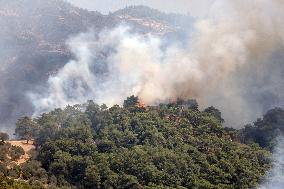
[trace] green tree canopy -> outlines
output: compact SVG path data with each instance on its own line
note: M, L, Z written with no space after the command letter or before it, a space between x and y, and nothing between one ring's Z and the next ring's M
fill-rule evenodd
M92 101L82 105L69 106L46 113L34 119L26 117L18 119L16 131L17 136L28 140L35 139L36 148L33 158L19 167L2 164L3 175L9 175L14 178L24 179L37 186L47 185L54 188L84 188L88 189L101 188L182 188L213 189L226 188L230 189L249 188L255 188L270 167L270 152L256 145L247 145L240 142L242 136L238 130L223 127L222 122L221 112L214 107L210 107L203 111L199 111L197 102L193 100L183 100L179 99L169 104L162 104L158 106L151 106L140 108L138 97L132 96L125 100L123 108L117 105L108 108L104 106L100 106ZM273 110L262 119L256 122L253 128L273 128L282 122L281 110ZM6 163L8 153L17 159L21 150L7 145L0 147L2 160Z
M30 118L28 117L23 117L19 119L18 120L16 124L15 134L18 138L26 140L28 144L29 140L34 139L38 132L38 124Z
M221 112L217 109L214 107L212 106L207 108L203 111L213 116L222 123L224 122L224 118L223 120Z

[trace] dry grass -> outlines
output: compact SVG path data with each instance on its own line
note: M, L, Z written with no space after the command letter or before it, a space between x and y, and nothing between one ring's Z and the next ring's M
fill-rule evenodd
M28 159L29 161L30 156L29 158L29 154L28 152L33 149L35 149L35 147L33 143L33 141L30 141L27 145L26 140L18 140L16 141L8 141L8 143L12 144L10 145L18 146L22 147L24 149L25 153L19 160L15 162L15 163L19 165L26 162Z

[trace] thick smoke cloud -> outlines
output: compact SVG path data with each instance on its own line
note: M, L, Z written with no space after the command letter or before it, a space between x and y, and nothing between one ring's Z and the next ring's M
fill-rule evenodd
M121 27L95 35L91 32L87 34L82 34L70 40L68 44L78 59L71 61L54 76L49 78L47 91L38 94L34 93L29 94L37 110L36 114L58 107L62 107L68 104L81 103L89 99L93 99L99 103L107 103L108 105L119 104L128 96L133 94L137 95L148 104L153 104L176 98L196 98L203 107L214 105L222 110L228 125L237 127L255 119L270 107L283 105L283 66L282 62L284 25L282 21L284 17L283 12L284 4L281 0L268 1L260 0L248 1L241 0L233 2L215 1L216 10L212 10L208 18L197 20L195 32L183 45L176 43L164 47L162 39L152 36L144 36L130 32L127 28Z

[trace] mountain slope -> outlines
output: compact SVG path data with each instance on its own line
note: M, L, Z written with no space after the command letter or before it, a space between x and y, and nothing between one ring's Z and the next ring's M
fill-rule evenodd
M173 39L180 38L190 34L193 28L194 19L189 16L178 14L167 14L151 8L144 6L130 6L112 13L111 15L124 21L131 25L135 28L140 28L142 25L142 31L154 32L156 34L162 36L167 36Z
M2 0L0 3L0 82L0 127L5 130L12 132L12 128L16 118L23 115L30 115L33 111L29 101L26 96L26 92L39 89L46 81L50 74L54 73L59 69L73 57L65 43L69 37L91 29L96 33L106 28L112 28L119 24L124 23L131 25L137 31L145 33L151 32L156 35L161 35L160 30L149 25L146 22L154 22L158 25L163 26L165 21L158 21L162 16L157 19L149 19L145 22L139 20L126 20L114 14L110 15L103 15L97 12L89 11L75 7L68 3L58 0ZM172 33L177 30L168 25L166 31ZM139 10L133 9L134 12Z
M12 125L17 116L29 113L33 110L25 96L25 92L33 88L47 80L49 74L63 65L70 59L71 55L64 43L70 35L74 35L78 33L87 31L90 27L96 30L100 30L105 27L111 27L116 24L115 20L102 15L96 12L90 12L74 7L67 3L56 0L5 0L0 2L0 24L1 28L0 39L1 48L0 56L1 64L0 89L1 93L0 98L0 118L2 127L8 127Z

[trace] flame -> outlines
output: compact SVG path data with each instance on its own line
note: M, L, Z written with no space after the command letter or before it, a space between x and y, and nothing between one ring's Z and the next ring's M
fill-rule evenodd
M141 108L146 108L146 106L145 102L140 99L139 99L136 105L136 107Z

